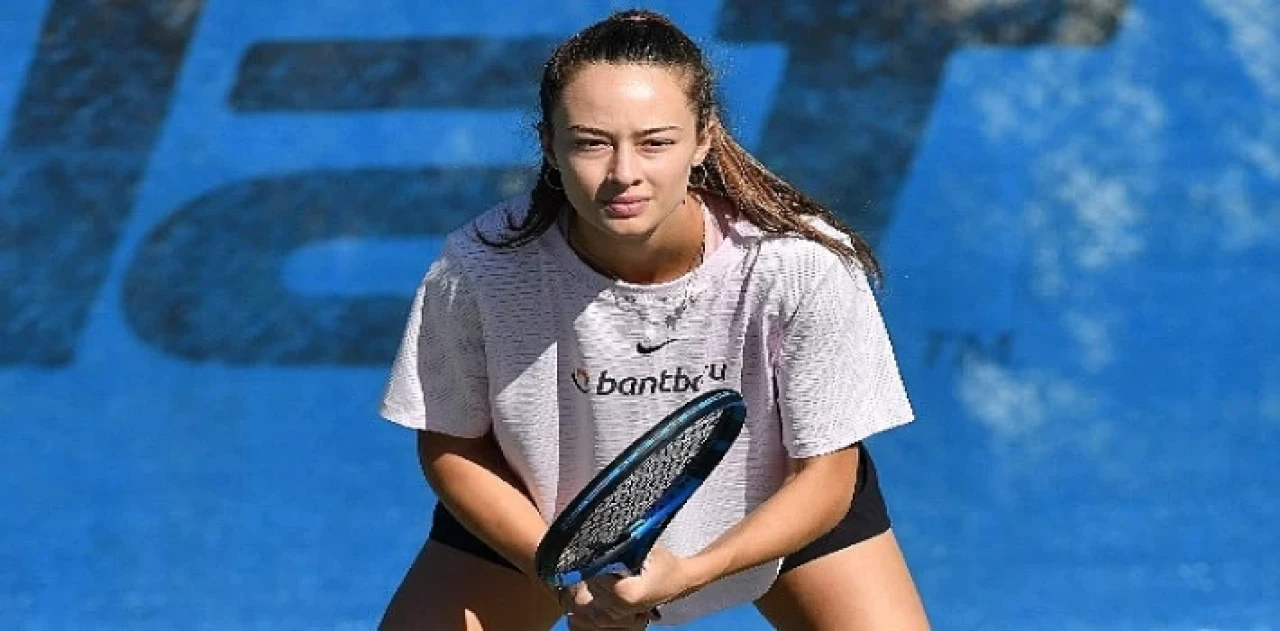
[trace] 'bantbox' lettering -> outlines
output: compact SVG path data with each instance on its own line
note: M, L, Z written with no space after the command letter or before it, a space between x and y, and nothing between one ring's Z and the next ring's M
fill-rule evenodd
M705 379L715 381L724 381L727 370L727 364L710 365L704 374L692 375L686 372L683 367L677 367L674 372L664 368L658 375L615 377L611 377L607 370L602 371L596 382L595 395L610 395L639 396L657 393L673 393L700 392Z

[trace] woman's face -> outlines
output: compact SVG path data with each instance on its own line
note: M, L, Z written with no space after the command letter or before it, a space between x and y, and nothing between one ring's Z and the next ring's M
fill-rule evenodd
M559 169L565 193L581 221L614 238L644 240L655 234L686 197L691 167L702 162L709 149L709 141L699 139L696 118L685 91L684 81L677 72L663 67L629 64L620 65L593 63L578 70L564 90L558 108L552 113L550 133L543 136L543 149L550 163Z

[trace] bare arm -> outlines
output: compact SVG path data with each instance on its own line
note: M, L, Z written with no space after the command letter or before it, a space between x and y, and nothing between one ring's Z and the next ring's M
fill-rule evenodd
M534 557L537 545L548 527L510 468L490 435L479 438L463 438L427 431L419 431L417 444L419 457L425 477L442 503L470 531L527 575L534 576Z
M793 553L832 529L848 511L854 492L859 454L857 447L850 447L829 454L801 460L792 460L792 474L778 491L738 524L719 537L700 553L682 559L663 549L657 547L647 560L644 572L638 576L619 580L607 578L598 581L612 593L602 599L601 605L614 613L642 611L653 605L670 601L693 592L717 580Z
M778 491L741 522L726 532L700 553L688 559L695 581L693 590L719 579L793 553L834 528L848 511L855 487L859 450L851 447L825 455L801 460L792 460L793 473Z

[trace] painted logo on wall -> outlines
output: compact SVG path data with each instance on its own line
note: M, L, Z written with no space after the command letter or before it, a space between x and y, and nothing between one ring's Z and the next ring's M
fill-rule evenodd
M487 0L452 9L381 0L350 15L317 10L311 3L179 0L155 3L50 0L14 100L0 158L0 365L60 366L71 362L93 307L101 301L117 303L130 332L154 349L189 360L247 364L386 364L398 341L413 281L388 272L402 265L419 274L429 261L420 246L529 184L534 146L528 132L540 64L556 41L605 11L554 20L532 8L496 9ZM1125 1L963 2L801 1L772 6L741 0L670 7L669 13L714 52L726 76L722 86L736 132L765 162L822 200L875 240L886 223L931 108L949 53L963 46L1102 45L1114 35Z

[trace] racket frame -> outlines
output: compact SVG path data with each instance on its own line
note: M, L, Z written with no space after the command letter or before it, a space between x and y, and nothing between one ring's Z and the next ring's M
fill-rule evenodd
M535 561L538 578L556 587L566 587L599 575L609 573L626 576L638 574L646 556L671 520L717 466L737 438L745 421L746 407L741 395L731 389L716 389L696 397L668 416L635 441L599 472L567 506L554 521L538 546ZM596 503L616 489L643 461L708 414L719 414L716 425L693 458L647 511L618 538L610 551L588 566L563 572L557 571L558 560L577 530L591 513Z

